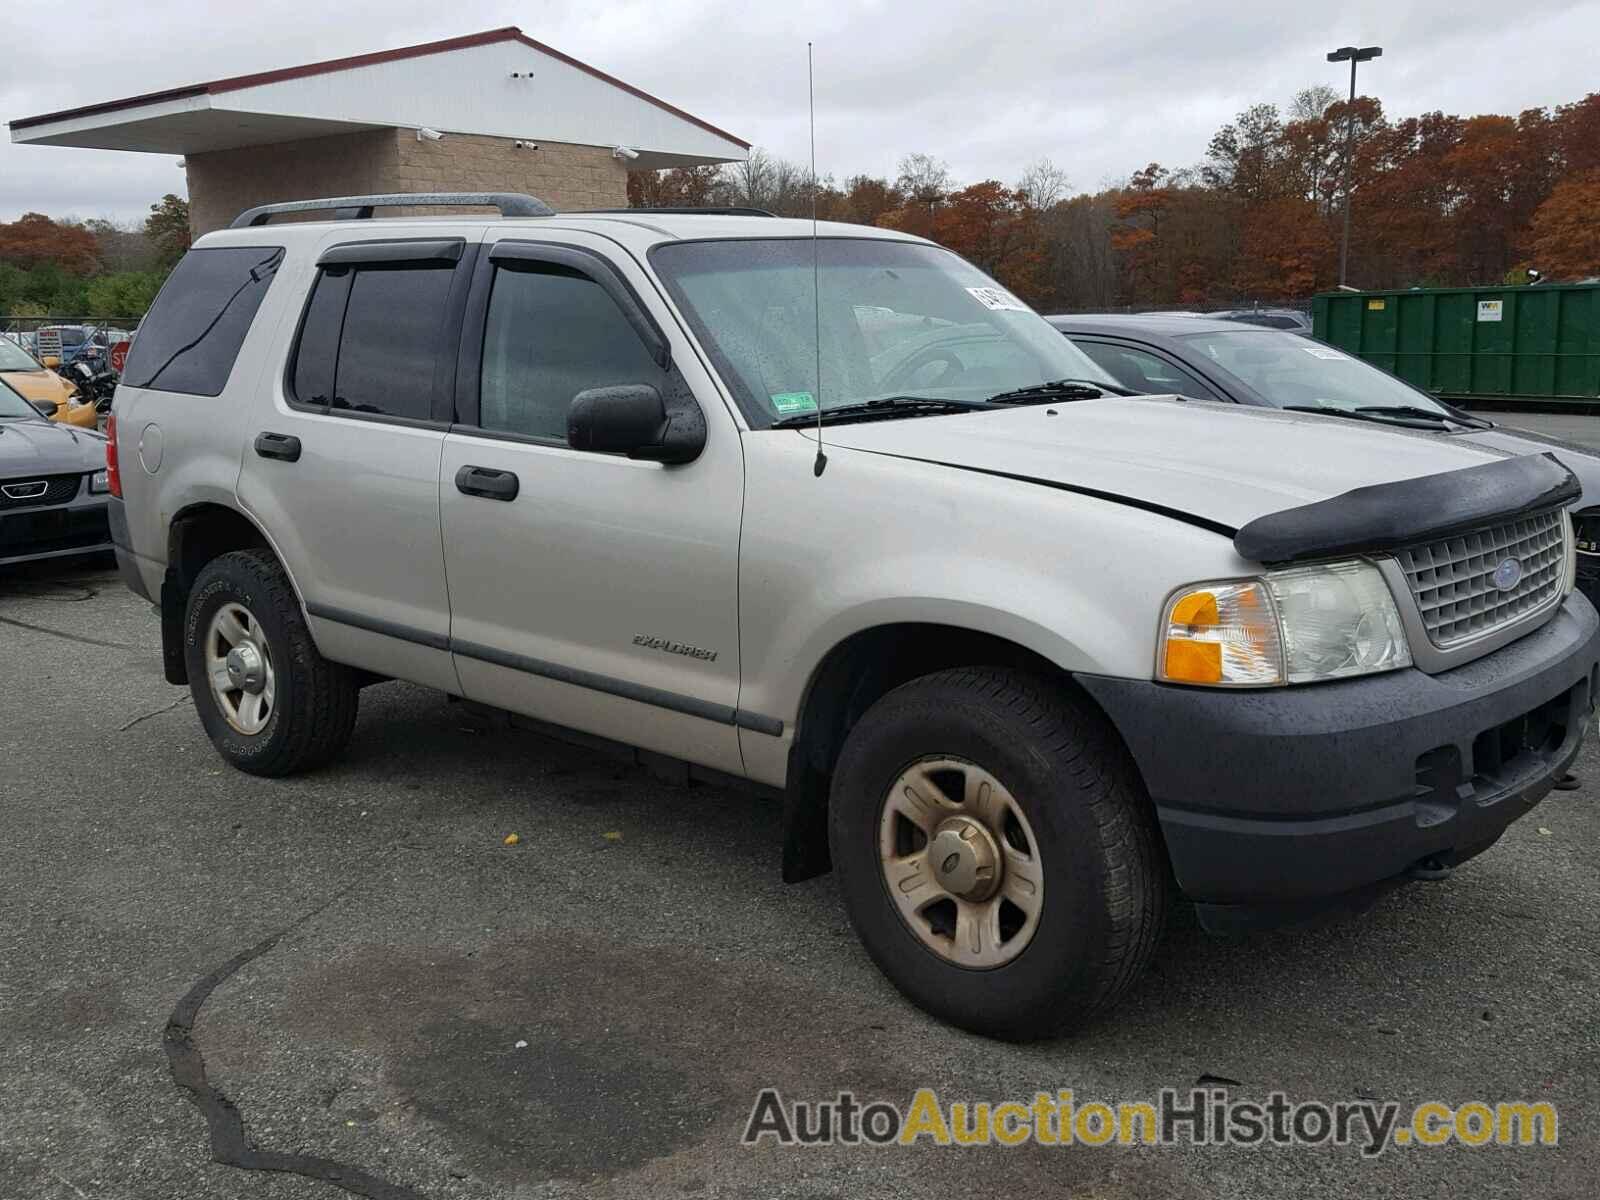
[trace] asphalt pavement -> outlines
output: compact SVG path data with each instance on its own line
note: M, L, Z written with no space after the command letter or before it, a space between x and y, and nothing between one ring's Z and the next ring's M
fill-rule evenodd
M1496 847L1443 882L1410 885L1353 921L1232 940L1211 939L1180 910L1149 974L1111 1017L1072 1038L1018 1047L947 1029L910 1007L876 972L852 936L832 881L779 882L777 807L729 790L674 787L588 751L522 734L481 731L440 694L397 682L367 689L350 752L331 769L283 781L258 780L227 769L208 746L185 691L162 681L154 616L103 567L67 566L0 573L0 1199L340 1196L328 1174L385 1198L1051 1196L1187 1198L1592 1196L1600 1168L1599 764L1592 740L1580 759L1581 790L1554 793ZM918 1086L947 1098L1008 1099L1071 1088L1081 1100L1137 1101L1205 1080L1239 1098L1282 1090L1297 1100L1548 1100L1561 1115L1558 1147L1393 1149L1368 1160L1355 1148L740 1146L740 1136L761 1087L798 1099L831 1099L840 1089L905 1105Z
M1507 427L1522 429L1565 440L1590 449L1600 451L1600 421L1595 416L1568 412L1547 413L1543 412L1484 410L1474 409L1474 414L1487 418Z

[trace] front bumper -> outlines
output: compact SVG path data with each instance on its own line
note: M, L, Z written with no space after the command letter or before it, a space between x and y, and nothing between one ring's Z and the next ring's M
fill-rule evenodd
M0 512L0 566L32 561L112 550L108 524L108 496L88 494L81 488L79 497L66 504L37 508L24 508Z
M1152 795L1177 881L1212 928L1293 920L1329 907L1352 907L1405 878L1436 877L1492 845L1508 825L1540 801L1577 755L1600 681L1600 619L1589 602L1574 594L1544 627L1472 663L1432 676L1413 669L1336 683L1257 691L1216 691L1089 675L1078 677L1120 731Z

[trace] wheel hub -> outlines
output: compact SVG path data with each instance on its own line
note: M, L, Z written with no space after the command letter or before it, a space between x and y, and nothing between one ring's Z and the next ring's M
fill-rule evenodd
M885 888L892 903L917 941L945 961L968 969L989 970L1011 961L1027 947L1040 923L1045 879L1039 843L1019 802L994 774L973 762L952 756L933 755L909 764L890 786L879 815L878 846Z
M954 816L939 824L929 842L928 859L939 885L950 894L975 902L986 900L998 890L1003 876L1003 859L993 836L979 821L967 816Z
M265 661L257 647L249 643L241 643L230 650L225 659L225 667L230 681L236 689L257 696L264 690L266 681Z
M236 601L228 601L215 611L205 634L205 667L212 696L222 715L234 730L248 736L258 735L266 729L276 708L276 680L270 647L262 627L247 607Z

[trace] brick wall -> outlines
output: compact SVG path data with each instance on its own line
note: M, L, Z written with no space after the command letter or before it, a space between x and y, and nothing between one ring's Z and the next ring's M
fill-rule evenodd
M516 148L512 139L449 133L439 141L418 140L413 129L384 129L186 156L191 224L195 236L224 227L244 209L260 204L318 197L370 193L436 191L506 191L533 194L560 210L626 206L626 162L613 157L610 148L541 142L538 149ZM388 216L417 210L389 210Z

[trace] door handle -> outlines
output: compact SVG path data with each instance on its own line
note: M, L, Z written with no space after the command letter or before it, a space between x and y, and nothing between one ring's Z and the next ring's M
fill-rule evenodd
M515 499L519 491L519 481L517 475L512 472L465 464L458 471L455 477L456 489L467 495L508 502Z
M301 454L301 442L298 437L271 432L262 432L254 439L254 449L257 455L264 458L276 459L288 462L297 462Z

